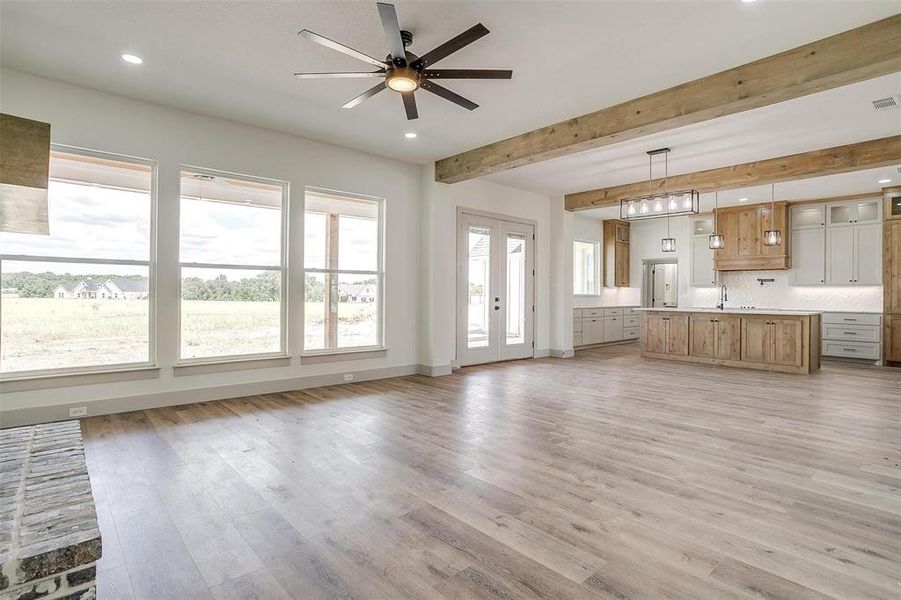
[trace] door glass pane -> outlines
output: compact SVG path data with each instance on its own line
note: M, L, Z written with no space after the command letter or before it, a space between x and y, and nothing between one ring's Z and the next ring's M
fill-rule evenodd
M490 311L494 308L490 297L493 292L490 288L490 262L491 232L490 228L484 227L470 227L467 242L468 246L469 268L467 322L467 347L472 348L489 347L489 337Z
M506 345L525 344L525 294L526 290L525 281L525 235L517 233L509 233L506 240L506 264L507 274L506 297Z
M901 197L896 197L891 199L891 215L894 217L901 215Z
M834 224L847 223L851 223L851 206L846 205L829 206L830 216L830 223Z
M861 202L857 204L857 210L858 214L857 218L858 222L877 221L879 220L879 216L880 202L876 201L870 201L866 202Z

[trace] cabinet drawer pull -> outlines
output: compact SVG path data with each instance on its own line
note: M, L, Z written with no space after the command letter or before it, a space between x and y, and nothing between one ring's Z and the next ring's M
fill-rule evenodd
M842 332L846 335L857 335L857 333L852 331L844 331L846 332Z
M853 318L845 318L842 320L847 321L857 321L857 319Z
M851 348L843 348L844 351L852 352L856 352L858 350Z

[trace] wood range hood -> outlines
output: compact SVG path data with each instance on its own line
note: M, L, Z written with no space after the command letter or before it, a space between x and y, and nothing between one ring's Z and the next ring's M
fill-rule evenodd
M49 235L48 208L48 194L50 143L50 124L0 113L0 232L7 232Z

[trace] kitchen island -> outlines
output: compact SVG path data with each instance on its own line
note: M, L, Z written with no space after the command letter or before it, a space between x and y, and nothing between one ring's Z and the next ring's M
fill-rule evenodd
M745 309L677 308L642 308L640 330L641 354L646 357L763 370L808 374L819 369L821 348L820 331L820 313L812 311Z

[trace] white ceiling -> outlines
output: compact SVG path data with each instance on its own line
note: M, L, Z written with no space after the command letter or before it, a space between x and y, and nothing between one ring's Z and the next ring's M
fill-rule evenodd
M385 92L353 109L340 109L341 104L371 86L372 80L294 80L293 71L356 70L367 65L297 37L296 32L306 27L372 55L384 55L387 46L374 2L231 2L4 0L0 3L0 58L5 66L102 90L304 136L409 161L423 163L722 70L894 14L899 9L896 0L802 1L687 1L397 2L401 25L417 35L411 50L420 54L480 21L493 32L440 64L445 67L514 68L513 81L461 81L446 85L482 105L471 113L422 91L417 94L421 119L408 124L398 97ZM684 139L673 138L674 157L694 155L698 163L722 162L750 142L729 132L756 133L753 143L761 156L773 154L766 145L779 142L780 149L801 141L773 130L769 137L750 121L723 132L707 129ZM563 166L568 178L522 169L493 178L532 190L571 191L598 183L596 159L580 156ZM609 165L609 182L632 180L628 161ZM142 66L126 65L118 56L127 51L144 57ZM618 151L641 158L645 142ZM421 137L410 142L401 135L413 128ZM699 141L705 141L716 154L705 156ZM781 124L786 117L768 116L765 108L762 117ZM867 131L882 126L867 121Z

